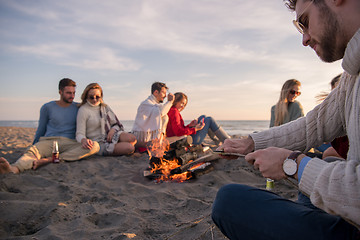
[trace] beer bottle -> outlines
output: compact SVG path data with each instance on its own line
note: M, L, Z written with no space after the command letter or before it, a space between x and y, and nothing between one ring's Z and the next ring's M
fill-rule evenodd
M53 142L53 146L52 159L53 163L58 163L60 162L59 157L59 155L58 142L56 141Z

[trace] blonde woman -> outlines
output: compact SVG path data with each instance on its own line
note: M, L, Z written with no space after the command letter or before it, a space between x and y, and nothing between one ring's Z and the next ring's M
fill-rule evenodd
M304 116L303 109L302 105L298 101L294 100L301 94L300 90L301 84L298 80L290 79L285 82L282 87L279 100L276 105L272 106L271 110L271 114L270 127L279 126L294 120L300 117Z
M134 135L130 133L124 132L123 127L110 107L103 102L103 91L99 84L95 83L90 83L85 89L81 97L82 101L77 116L77 121L76 140L81 143L84 148L91 148L95 141L99 143L100 147L99 155L117 155L132 154L135 149L136 139Z

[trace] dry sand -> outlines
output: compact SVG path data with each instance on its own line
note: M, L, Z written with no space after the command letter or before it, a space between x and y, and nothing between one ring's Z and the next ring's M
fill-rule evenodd
M187 239L226 239L213 223L210 216L213 201L217 192L221 186L230 183L241 183L265 189L266 180L242 158L235 160L220 159L214 162L214 170L198 178L181 183L164 183L158 184L143 177L143 172L148 165L148 154L143 154L139 156L103 157L94 156L84 160L73 162L64 162L44 166L35 171L29 170L17 175L13 174L0 175L0 239L7 239ZM35 130L31 128L0 127L0 156L14 162L32 142ZM291 185L285 181L275 182L275 192L289 199L295 199L298 191Z

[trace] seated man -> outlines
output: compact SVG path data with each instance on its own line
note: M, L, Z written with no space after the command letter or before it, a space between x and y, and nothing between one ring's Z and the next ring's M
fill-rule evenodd
M78 160L96 153L99 151L99 145L96 141L87 149L83 148L82 145L75 140L76 124L76 120L78 109L77 103L73 102L75 95L75 90L76 84L72 79L64 78L59 83L59 88L60 100L48 102L41 107L40 114L39 123L33 144L27 150L14 164L10 165L6 159L0 157L0 173L6 173L10 172L14 173L18 173L31 168L35 169L42 165L52 161L53 142L57 140L59 148L59 159L70 161Z
M170 93L168 94L167 99L168 101L164 104L162 104L166 96L167 92L167 87L165 83L157 82L152 84L151 91L152 94L145 100L142 102L138 108L137 113L133 127L132 132L137 138L136 148L146 148L148 142L154 139L159 139L165 135L168 119L167 114L171 107L174 100L174 95Z
M312 47L320 58L327 62L333 62L342 58L343 73L339 84L321 104L317 106L304 117L281 126L257 133L251 133L249 138L237 139L227 139L219 149L227 153L236 153L247 154L245 159L261 172L264 177L276 180L291 178L297 182L300 192L297 203L265 190L240 184L232 184L222 187L219 191L213 205L212 219L224 234L230 239L324 239L331 240L360 239L360 133L359 129L360 125L360 2L356 0L339 1L309 0L286 0L286 6L296 12L297 18L293 21L303 36L303 45ZM349 147L346 158L330 162L314 157L313 159L301 153L343 135L348 135Z

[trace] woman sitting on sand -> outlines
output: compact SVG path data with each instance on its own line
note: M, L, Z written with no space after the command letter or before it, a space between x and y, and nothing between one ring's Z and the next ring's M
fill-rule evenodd
M100 146L100 151L96 154L101 155L117 155L132 154L135 149L136 138L133 134L124 132L123 126L122 125L108 105L103 102L103 91L99 84L95 83L90 83L85 89L81 97L82 101L77 116L77 123L76 140L81 143L84 148L91 148L93 141L97 141Z
M282 87L279 100L276 105L272 106L271 110L271 114L270 127L279 126L281 125L297 119L298 118L304 116L302 105L298 101L294 100L301 94L300 90L301 84L298 80L290 79L285 82Z
M178 92L173 95L175 95L175 99L171 108L168 113L169 121L167 127L166 133L167 137L179 136L188 135L192 136L193 140L193 144L201 144L208 133L211 137L215 134L221 142L230 137L216 122L212 117L208 117L204 115L200 116L196 121L196 119L191 122L186 127L180 113L185 107L187 105L188 99L186 95L182 92Z

